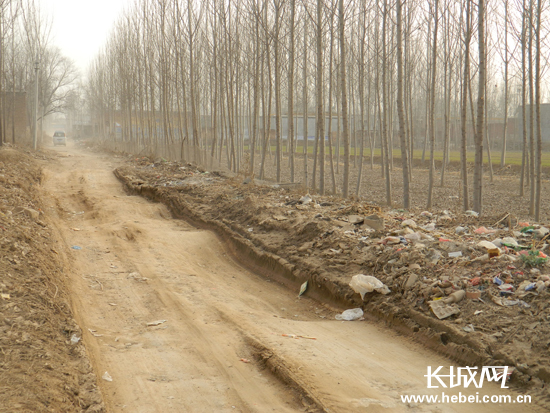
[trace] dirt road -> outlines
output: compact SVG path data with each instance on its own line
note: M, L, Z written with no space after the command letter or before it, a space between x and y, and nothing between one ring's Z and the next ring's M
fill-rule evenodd
M389 331L368 322L337 322L331 309L307 298L297 299L296 293L249 272L234 261L215 234L194 228L182 221L172 219L165 207L125 193L112 173L118 159L77 149L70 142L68 148L57 149L60 160L46 165L43 187L50 214L61 233L74 270L69 276L74 310L109 412L293 412L297 411L370 412L430 411L489 412L535 411L516 404L403 404L401 394L458 394L458 389L426 389L426 366L450 366L448 361ZM464 394L510 394L513 401L517 395L493 385L480 389L459 389ZM113 381L101 379L106 371ZM282 334L296 334L303 338L286 337Z

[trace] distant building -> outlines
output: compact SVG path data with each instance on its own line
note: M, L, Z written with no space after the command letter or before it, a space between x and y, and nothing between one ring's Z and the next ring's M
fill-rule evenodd
M541 137L543 142L550 142L550 103L541 103L540 106L541 135ZM522 107L518 105L517 114L517 125L518 129L516 133L521 140L522 138L523 123L522 112ZM525 109L526 115L526 128L528 136L530 133L530 127L529 122L531 105L526 105ZM536 112L533 115L534 122L536 122Z

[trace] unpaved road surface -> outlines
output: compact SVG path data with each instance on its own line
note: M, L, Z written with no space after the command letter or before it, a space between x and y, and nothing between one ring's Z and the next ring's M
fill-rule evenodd
M499 412L536 411L525 405L509 404L403 404L401 394L458 394L458 389L426 389L426 366L450 366L448 361L381 327L367 322L336 322L332 310L310 299L297 299L297 294L246 270L235 262L214 233L194 228L180 220L172 219L165 207L125 193L112 172L118 159L77 149L70 146L58 150L58 162L47 163L43 185L48 211L61 233L73 267L69 280L74 310L109 412L294 412L298 411L369 412L425 411L430 412ZM459 389L464 394L510 394L514 400L517 395L494 385L486 385L481 389ZM113 381L101 379L106 371ZM286 337L282 334L296 334L303 338ZM147 324L164 321L152 327Z

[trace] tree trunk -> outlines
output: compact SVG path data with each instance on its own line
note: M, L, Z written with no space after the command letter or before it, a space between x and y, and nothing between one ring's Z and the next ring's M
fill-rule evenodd
M465 211L469 209L469 190L468 183L467 160L467 114L468 98L470 74L470 62L469 58L470 54L471 26L471 19L470 0L466 0L466 20L464 41L465 45L464 50L464 63L462 95L461 120L461 166L463 197L463 208Z
M324 126L325 120L323 106L323 61L322 38L323 34L322 25L322 13L324 6L323 0L317 0L317 11L316 44L317 57L316 62L316 91L317 113L317 121L316 134L320 148L319 175L319 193L323 196L325 189L325 133Z
M542 147L541 124L540 110L541 98L541 70L540 66L541 44L540 34L541 26L542 0L537 0L537 16L535 32L536 47L535 66L535 100L536 122L536 141L537 145L536 166L536 183L535 206L535 219L538 223L540 220L541 196L542 161Z
M507 134L508 106L508 94L509 90L508 85L508 68L509 64L508 51L508 0L505 0L504 4L505 8L505 32L504 51L505 55L504 60L504 105L503 128L501 160L500 165L502 169L505 165L506 157Z
M308 97L307 74L307 67L308 59L307 61L308 51L307 43L308 37L308 27L307 23L308 19L307 16L304 20L304 29L303 40L304 46L303 69L303 144L304 166L304 186L307 192L309 182L308 179ZM304 4L304 8L306 7Z
M427 208L432 209L432 200L434 181L434 176L435 162L434 158L435 140L435 127L434 123L435 117L435 94L436 78L437 56L437 45L438 23L438 0L435 0L434 7L434 30L433 37L432 60L431 74L430 97L430 153L429 181L428 192Z
M528 78L529 84L529 136L530 159L529 168L530 192L530 202L529 213L532 217L535 212L535 138L534 115L534 105L535 101L534 92L533 55L532 57L533 49L533 0L529 0L529 41L528 46L529 74Z
M475 154L474 177L473 210L481 214L482 210L482 192L483 170L483 145L484 123L485 96L486 70L485 37L485 0L479 0L478 9L478 34L479 56L479 76L477 110L477 120L475 140Z
M388 62L386 38L388 14L388 7L387 0L384 0L382 31L382 52L383 56L382 61L382 98L383 102L382 107L383 112L382 121L382 143L384 155L384 167L386 194L386 202L389 207L392 207L391 181L388 136L388 114L391 109L389 100L387 82L387 60Z
M403 91L403 57L402 34L402 0L397 0L396 14L397 22L397 83L397 106L399 122L399 133L401 149L401 156L403 176L403 208L407 210L410 206L409 181L409 167L407 142L405 132L405 121Z
M349 193L350 154L349 132L348 113L348 104L347 97L346 76L345 39L344 35L345 31L344 23L345 25L344 7L343 0L339 0L339 26L340 48L340 76L342 100L341 104L342 108L343 134L344 156L344 166L343 187L342 194L344 198L348 198Z
M524 195L525 180L527 157L527 134L526 111L526 89L527 85L526 72L526 50L527 46L526 41L526 10L525 6L526 0L522 0L522 27L521 38L522 62L521 66L522 74L522 105L521 109L522 113L522 135L523 139L521 172L519 194L522 198Z
M289 153L290 163L290 182L295 182L294 172L295 165L294 154L295 150L294 145L294 47L295 41L294 37L295 25L295 0L290 0L290 22L289 57L288 82L288 108L287 112L288 128L288 142L290 149Z

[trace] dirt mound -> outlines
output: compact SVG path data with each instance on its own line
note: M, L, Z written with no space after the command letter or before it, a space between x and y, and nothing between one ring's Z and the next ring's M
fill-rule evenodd
M70 270L58 250L55 232L43 212L37 189L40 183L41 171L35 159L14 149L0 149L0 412L50 412L71 411L102 412L103 404L84 348L80 342L81 332L72 317L65 285L65 272Z

